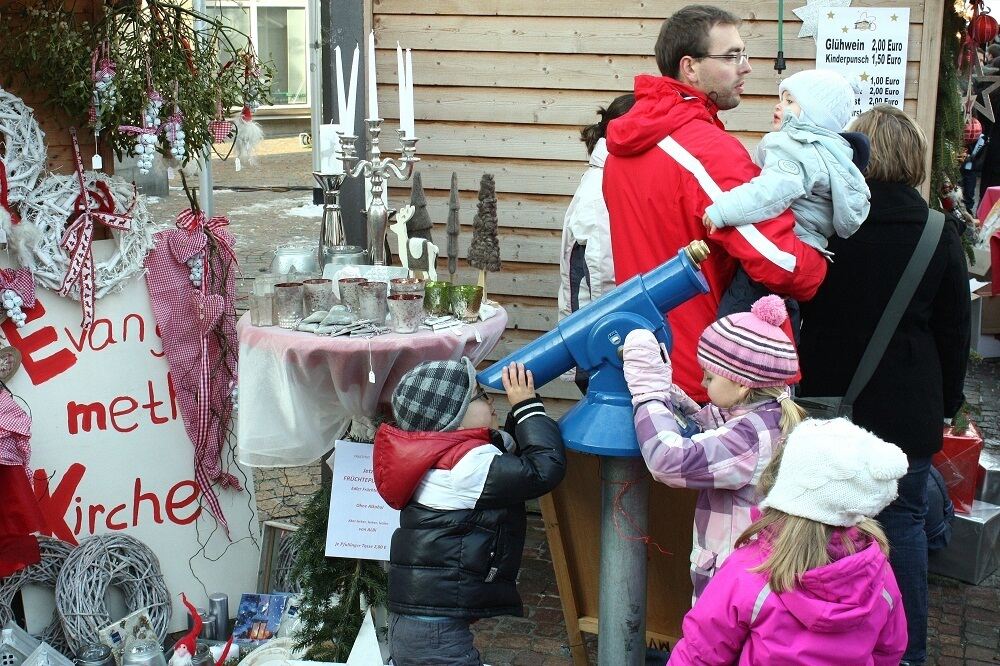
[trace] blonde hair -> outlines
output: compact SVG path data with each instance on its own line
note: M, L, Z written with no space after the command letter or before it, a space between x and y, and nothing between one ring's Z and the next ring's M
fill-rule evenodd
M869 163L865 171L866 178L889 183L902 183L918 188L926 176L925 158L928 148L927 138L921 128L899 108L881 103L863 113L850 124L849 130L864 133L869 139L871 146Z
M778 593L793 589L805 572L831 563L827 548L832 537L839 535L841 544L848 554L856 553L855 544L847 535L848 528L830 526L807 518L796 516L769 507L764 510L762 517L745 530L735 543L736 549L756 538L764 538L768 543L767 558L758 566L749 570L754 573L766 573L771 590ZM887 556L889 551L888 541L880 525L874 519L864 518L855 528L872 538Z
M781 432L781 437L772 450L772 457L768 464L763 471L757 485L758 492L762 495L766 495L773 486L776 476L784 441L795 426L807 417L807 412L799 406L787 395L788 387L768 387L751 389L741 404L754 403L772 399L778 399L784 394L784 398L778 400L781 411L779 425Z

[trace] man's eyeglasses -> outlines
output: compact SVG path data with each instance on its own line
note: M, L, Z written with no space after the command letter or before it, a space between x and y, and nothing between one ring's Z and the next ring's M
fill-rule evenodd
M700 56L699 59L704 58L709 58L727 61L732 64L738 67L745 65L749 63L749 56L744 50L743 52L718 55L708 55Z

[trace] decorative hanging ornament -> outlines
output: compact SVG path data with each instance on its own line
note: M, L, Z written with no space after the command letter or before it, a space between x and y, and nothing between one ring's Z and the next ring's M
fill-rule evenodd
M807 0L807 4L803 6L793 10L793 12L802 22L802 26L798 34L798 38L809 37L815 38L819 20L830 8L841 7L847 7L851 5L851 0Z
M993 41L1000 32L1000 26L995 18L993 18L986 9L979 10L977 7L977 13L971 20L967 30L970 37L977 43L981 45L987 44Z
M253 111L249 105L245 105L240 115L234 120L234 124L237 129L234 145L235 158L234 167L236 171L240 171L244 160L251 166L256 166L258 162L257 155L258 148L264 137L263 128L253 120Z
M36 302L34 282L31 272L23 267L18 269L0 269L0 303L3 313L12 320L17 328L23 327L26 320L24 309L30 309L34 307Z
M103 168L103 162L99 148L99 135L104 126L103 116L112 110L118 101L118 95L114 80L116 69L115 63L110 59L110 49L106 40L92 52L92 78L93 88L91 104L89 112L89 121L94 131L95 147L95 153L92 159L92 168L98 170Z
M186 136L183 130L183 115L180 110L178 103L178 84L176 80L174 83L174 103L173 112L168 118L164 126L164 132L169 145L171 154L178 162L183 164L185 159L186 151L185 140Z
M147 92L147 101L143 111L143 123L141 127L133 126L119 126L119 131L128 134L136 135L136 144L133 150L139 172L143 175L148 174L151 169L156 151L157 137L160 131L161 120L159 116L163 103L163 99L159 92L149 88Z

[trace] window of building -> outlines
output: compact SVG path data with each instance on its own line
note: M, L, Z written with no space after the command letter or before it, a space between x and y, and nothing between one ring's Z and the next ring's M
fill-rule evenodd
M275 71L271 86L271 97L273 106L304 106L309 104L309 82L306 44L307 40L306 7L305 0L242 0L238 2L221 2L217 1L208 5L207 11L248 36L262 60L271 63ZM220 54L221 59L229 60L228 50ZM245 39L243 44L233 44L238 48L245 46Z

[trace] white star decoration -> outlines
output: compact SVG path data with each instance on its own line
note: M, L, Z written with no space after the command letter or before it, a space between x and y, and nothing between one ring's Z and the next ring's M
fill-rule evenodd
M851 5L851 0L807 0L807 4L797 9L793 9L793 13L801 19L803 23L798 35L799 38L808 37L815 37L819 20L827 20L826 14L826 10L831 7L847 7Z

